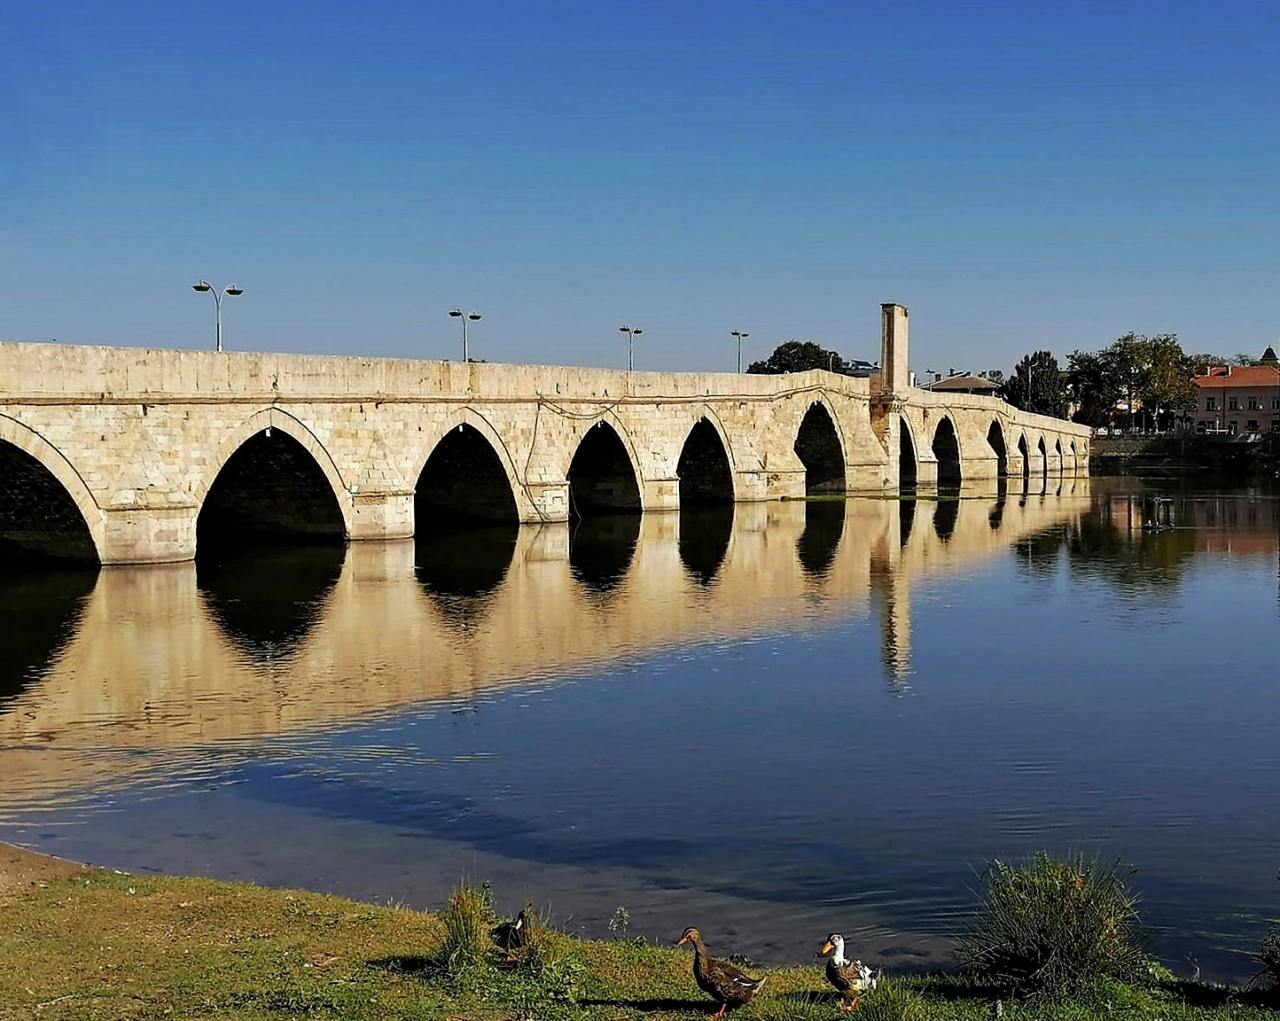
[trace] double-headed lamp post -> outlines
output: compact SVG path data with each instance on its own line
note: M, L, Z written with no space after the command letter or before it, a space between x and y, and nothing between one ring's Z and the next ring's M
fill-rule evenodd
M736 330L729 334L737 339L737 373L742 374L742 341L750 336L749 333Z
M220 292L207 281L202 279L198 284L192 286L195 292L211 292L215 300L216 314L216 351L220 352L223 350L222 337L221 310L221 301L226 295L235 296L243 295L243 289L230 285L223 288Z
M462 334L463 340L463 359L464 363L469 361L468 348L468 323L481 320L482 316L474 310L469 313L464 314L460 309L456 308L448 313L450 317L461 319L463 330Z
M628 333L628 371L633 371L633 344L634 336L642 335L643 331L642 328L624 325L620 327L620 332Z

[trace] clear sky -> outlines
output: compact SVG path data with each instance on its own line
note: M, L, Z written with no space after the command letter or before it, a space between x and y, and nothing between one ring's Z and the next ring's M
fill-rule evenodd
M7 3L0 5L0 339L211 347L214 302L189 288L200 277L246 288L223 307L228 348L458 358L457 304L483 313L472 334L472 356L502 361L626 365L621 323L641 325L636 368L732 369L734 328L751 332L746 355L760 357L785 338L809 338L853 357L878 357L879 302L900 301L912 309L912 368L1006 368L1027 349L1098 348L1126 331L1179 333L1188 349L1258 353L1280 335L1280 8L1274 3L692 3L489 3Z

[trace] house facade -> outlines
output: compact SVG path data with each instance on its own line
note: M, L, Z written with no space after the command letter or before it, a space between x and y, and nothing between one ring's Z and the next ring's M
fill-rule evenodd
M1222 432L1234 434L1280 432L1280 372L1272 356L1270 362L1248 366L1206 366L1193 379L1197 392L1197 407L1189 413L1197 432Z

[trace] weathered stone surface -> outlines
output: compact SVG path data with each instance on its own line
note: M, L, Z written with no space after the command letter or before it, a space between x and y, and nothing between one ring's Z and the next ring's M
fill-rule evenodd
M674 509L680 505L679 461L694 427L705 419L723 445L737 502L804 497L807 469L795 447L807 412L820 403L834 427L841 463L810 466L825 490L875 492L897 488L903 424L915 453L918 484L926 487L939 481L933 439L944 417L954 425L963 480L994 478L1001 462L988 437L995 422L1006 445L1005 470L1012 475L1049 476L1087 474L1090 429L1059 420L1024 414L993 398L934 393L818 371L776 376L711 373L645 373L583 368L8 343L0 344L0 440L24 452L49 471L82 514L98 558L106 564L189 560L196 553L196 521L219 474L245 442L271 428L297 442L332 492L344 535L351 540L406 538L414 533L414 493L424 466L444 436L468 425L491 446L511 489L520 521L561 522L570 515L569 467L588 432L604 423L621 441L644 510ZM621 484L595 478L588 490L603 500L628 501ZM892 354L896 364L905 364L905 334ZM801 451L825 449L823 444L801 444ZM902 330L906 312L892 321Z

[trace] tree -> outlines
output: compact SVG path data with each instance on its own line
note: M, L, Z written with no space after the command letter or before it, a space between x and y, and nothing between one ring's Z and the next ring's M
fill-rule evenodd
M986 378L991 382L998 385L1003 384L1005 378L1002 370L996 369L992 369L979 373L979 377Z
M790 340L779 345L768 358L751 363L746 371L757 374L775 374L806 371L813 369L827 369L837 372L845 372L848 366L846 362L837 352L828 350L811 341Z
M1123 388L1107 352L1084 352L1076 350L1068 356L1067 394L1070 402L1076 406L1072 420L1098 428L1109 423L1117 401Z
M1015 368L1014 372L1002 385L1001 394L1007 402L1018 408L1035 413L1065 418L1067 409L1066 390L1056 358L1048 351L1038 351L1023 357Z
M1198 392L1192 380L1195 364L1192 358L1184 353L1175 334L1163 334L1144 339L1146 343L1146 363L1141 373L1138 394L1144 409L1151 417L1155 426L1168 428L1179 415L1196 408Z

